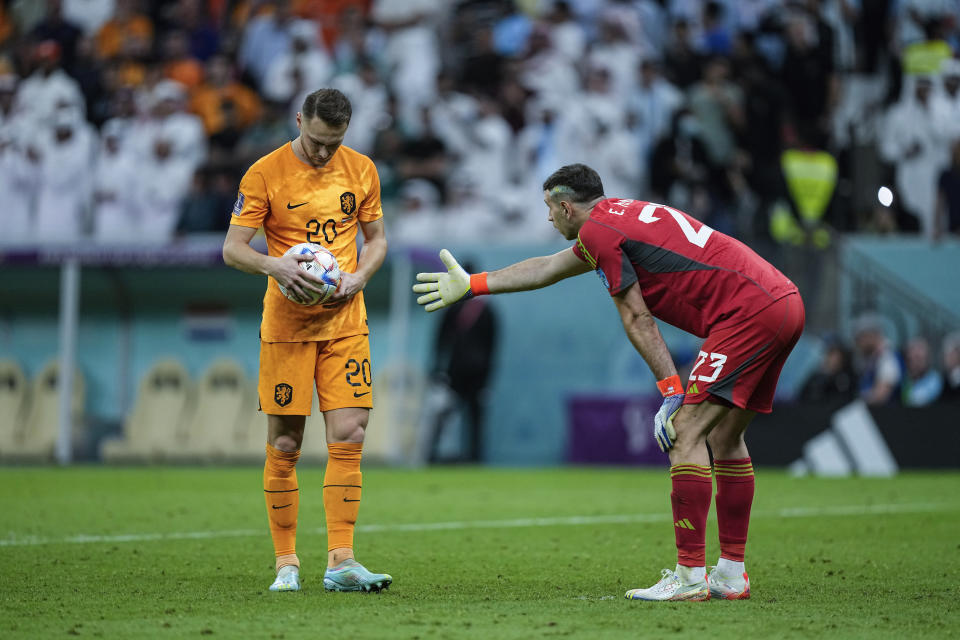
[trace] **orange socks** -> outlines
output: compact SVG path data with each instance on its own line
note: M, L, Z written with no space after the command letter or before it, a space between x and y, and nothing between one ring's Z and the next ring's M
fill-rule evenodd
M286 565L296 565L299 569L300 563L295 552L297 523L299 500L299 492L295 466L300 455L299 451L287 452L277 449L268 443L266 447L266 457L263 480L268 519L275 550L277 570Z
M362 443L328 443L328 461L324 478L323 493L328 535L328 550L353 547L353 536L360 503L362 479L360 468L362 453ZM299 492L295 466L300 455L300 451L284 452L267 443L263 480L267 512L276 558L276 569L289 565L301 566L296 554L296 532L299 503Z
M361 495L362 475L360 471L362 452L362 443L328 443L328 460L324 478L323 494L328 536L328 551L340 548L352 548L354 529L358 514Z

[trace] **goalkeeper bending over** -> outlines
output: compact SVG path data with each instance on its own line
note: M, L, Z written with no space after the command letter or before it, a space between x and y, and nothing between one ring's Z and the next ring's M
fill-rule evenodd
M549 220L567 240L576 240L574 246L549 256L531 258L490 273L467 274L446 249L440 253L448 272L418 274L414 290L427 311L434 311L471 296L537 289L594 270L616 305L628 337L657 378L663 402L654 419L654 436L661 449L670 453L671 497L677 555L676 569L663 569L659 583L626 592L627 599L665 601L749 598L750 588L744 558L755 477L743 434L756 412L769 413L781 367L803 331L805 310L796 285L745 245L668 206L637 200L605 198L599 174L580 163L560 168L543 185ZM653 318L660 319L705 340L685 388ZM705 527L711 500L714 474L721 557L708 576L705 564Z

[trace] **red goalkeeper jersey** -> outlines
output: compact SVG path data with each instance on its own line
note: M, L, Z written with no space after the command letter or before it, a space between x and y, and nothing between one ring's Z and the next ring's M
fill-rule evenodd
M596 205L580 231L573 252L594 268L612 296L638 282L648 307L655 317L702 338L715 329L734 325L754 315L775 301L797 290L796 286L778 270L741 242L717 231L686 214L668 206L636 200L606 199Z

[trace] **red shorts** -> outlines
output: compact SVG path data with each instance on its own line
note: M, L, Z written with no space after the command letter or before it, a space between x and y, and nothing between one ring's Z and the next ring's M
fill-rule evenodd
M795 293L787 295L741 323L712 332L707 337L702 346L689 377L685 404L698 404L714 396L733 406L762 413L770 413L780 372L787 358L803 331L805 315L801 296Z

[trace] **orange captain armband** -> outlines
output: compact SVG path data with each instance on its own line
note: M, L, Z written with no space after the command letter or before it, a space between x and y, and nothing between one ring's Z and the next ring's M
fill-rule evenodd
M666 397L684 393L684 389L681 381L679 375L674 375L657 382L657 386L662 396Z
M469 282L470 286L470 292L474 295L484 295L491 294L487 284L487 277L488 273L487 271L475 274L471 274Z

